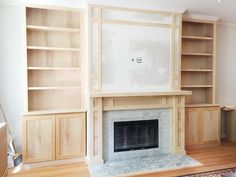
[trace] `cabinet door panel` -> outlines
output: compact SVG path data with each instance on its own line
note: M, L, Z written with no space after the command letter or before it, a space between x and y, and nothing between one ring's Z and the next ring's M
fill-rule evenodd
M47 161L51 160L55 160L55 116L53 115L47 115L43 116L26 116L24 119L24 151L23 149L24 156L24 160L26 163L35 162Z
M78 113L76 114L65 114L57 115L56 118L56 159L64 159L80 157L84 157L85 155L85 114L83 113Z
M203 118L203 143L208 143L213 141L218 142L220 138L220 126L219 128L220 123L219 114L220 114L219 109L218 107L214 108L203 109L203 114L202 112Z
M196 109L186 108L186 127L185 125L186 132L185 130L186 138L186 146L189 146L199 144L201 143L201 111L200 109Z

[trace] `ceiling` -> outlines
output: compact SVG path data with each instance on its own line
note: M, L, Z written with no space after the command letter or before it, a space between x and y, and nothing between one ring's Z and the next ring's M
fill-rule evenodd
M212 16L220 17L220 20L225 22L232 23L236 23L236 1L234 0L221 0L221 3L218 2L218 0L146 0L146 2L150 2L161 6L171 7L173 6L177 8L183 8L187 9L188 12L193 13L198 13L207 15Z
M65 5L66 4L70 4L75 5L84 4L84 5L88 3L93 4L102 4L122 6L127 6L137 8L143 8L160 9L171 10L182 11L187 9L187 12L192 13L197 13L212 16L220 17L220 20L224 22L231 23L236 23L236 0L221 0L221 3L218 3L218 0L40 0L0 0L0 4L3 1L7 2L11 1L32 2L43 3L47 3L51 4L52 3Z

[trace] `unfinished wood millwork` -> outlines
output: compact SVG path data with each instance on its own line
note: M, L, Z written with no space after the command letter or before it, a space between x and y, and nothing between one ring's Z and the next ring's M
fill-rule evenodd
M185 103L185 96L191 94L191 92L180 92L172 92L172 94L167 92L166 95L160 95L152 93L148 93L150 94L141 96L137 94L129 95L125 93L97 93L91 94L91 109L90 107L91 116L89 117L92 124L90 128L89 147L89 164L99 164L103 163L102 138L102 111L126 110L149 109L167 108L172 110L171 133L172 140L171 151L175 153L185 154L185 136L184 132L185 126L184 127ZM114 94L114 96L111 95Z
M55 116L51 115L43 115L39 116L30 116L24 117L23 122L23 134L24 138L23 143L23 159L25 163L38 162L46 161L55 160Z
M72 158L85 157L85 120L85 113L77 113L75 114L60 114L56 115L56 159L68 159Z
M51 6L26 5L23 10L25 18L25 28L26 68L27 76L26 109L25 113L29 112L50 110L77 109L83 109L84 105L83 90L83 25L82 18L83 20L83 13L81 9L66 8Z
M65 114L66 113L62 114L36 115L24 116L23 121L23 130L24 134L23 143L23 157L24 163L42 162L56 160L61 160L75 158L79 158L84 159L85 155L85 151L86 145L85 141L86 137L85 130L85 122L86 120L85 113L71 113Z
M188 90L192 91L193 94L186 99L186 105L203 104L215 104L215 76L216 50L216 21L208 21L192 19L188 19L184 18L182 24L182 49L181 72L181 85L182 89Z
M90 49L90 55L89 60L90 66L89 71L90 91L102 91L103 87L102 72L103 72L102 59L103 52L102 51L102 26L106 24L112 24L116 25L118 24L123 25L140 26L147 27L166 28L171 29L171 35L170 57L169 76L170 80L171 90L180 90L180 59L181 35L181 24L182 14L178 13L164 12L135 9L124 8L114 7L95 5L90 5L89 12L89 17L90 31L89 29L90 43L89 47ZM146 20L133 17L127 19L123 17L117 17L116 15L112 18L106 16L106 12L112 12L116 14L121 14L123 13L127 15L137 14L149 16L154 15L159 15L161 20L163 18L164 20L154 21L156 20Z
M182 24L182 48L181 71L181 88L187 90L192 91L192 95L186 97L186 146L188 149L196 147L200 147L220 144L220 126L220 115L219 106L215 105L215 91L216 69L216 21L212 21L193 19L188 19L184 18Z
M24 138L23 142L24 162L26 163L51 161L75 158L84 160L85 156L86 123L86 116L84 106L84 80L83 76L84 70L83 55L83 45L84 41L83 36L83 10L75 8L67 8L52 6L30 5L26 4L23 8L24 17L25 57L25 66L27 86L25 97L26 101L23 122Z
M7 124L5 123L0 123L0 176L3 177L7 177L8 160L8 152L7 154L8 150L8 140L7 135L8 137L7 132Z
M186 108L186 148L188 149L202 147L207 146L220 145L220 110L219 106L213 106L209 107L202 107Z

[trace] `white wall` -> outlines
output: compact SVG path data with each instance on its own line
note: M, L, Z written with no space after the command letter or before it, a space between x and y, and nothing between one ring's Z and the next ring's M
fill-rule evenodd
M1 24L0 33L0 101L4 109L9 122L10 128L12 130L15 141L18 148L21 144L21 119L20 115L23 111L24 99L23 100L24 86L24 71L23 58L22 34L21 11L20 6L16 5L0 5L0 20Z
M236 24L232 25L233 24L218 24L217 27L217 74L216 79L217 83L216 84L216 99L217 103L221 104L222 105L236 105Z

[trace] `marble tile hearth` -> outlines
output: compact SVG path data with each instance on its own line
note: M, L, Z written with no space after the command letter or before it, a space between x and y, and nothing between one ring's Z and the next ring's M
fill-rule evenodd
M104 177L125 176L130 176L138 174L142 174L167 170L177 169L187 167L198 166L202 164L186 155L160 154L162 155L149 156L145 156L137 158L133 158L133 159L108 162L102 165L93 167L90 167L90 172L92 177Z

